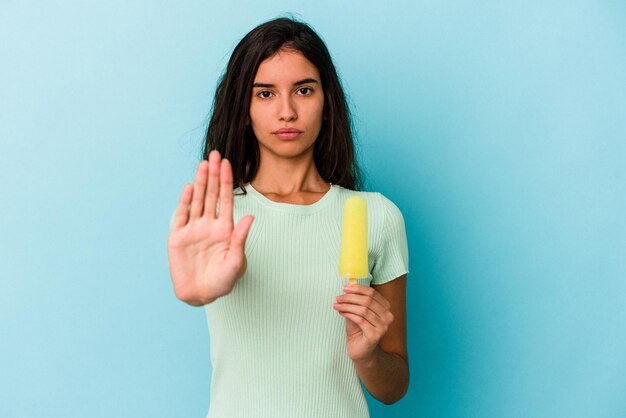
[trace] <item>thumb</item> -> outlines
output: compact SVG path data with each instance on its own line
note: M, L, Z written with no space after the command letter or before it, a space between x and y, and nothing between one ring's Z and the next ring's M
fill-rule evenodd
M231 243L230 248L228 252L243 253L245 244L251 225L255 218L251 215L246 215L240 220L234 229L231 236Z

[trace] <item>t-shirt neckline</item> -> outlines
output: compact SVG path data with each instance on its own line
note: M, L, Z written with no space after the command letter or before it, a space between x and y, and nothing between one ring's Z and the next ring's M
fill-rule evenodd
M311 213L322 209L332 202L332 201L338 192L339 186L331 184L330 189L317 201L309 205L303 205L273 201L254 188L250 182L245 185L246 190L249 190L251 195L260 201L264 205L271 208L285 212L294 213Z

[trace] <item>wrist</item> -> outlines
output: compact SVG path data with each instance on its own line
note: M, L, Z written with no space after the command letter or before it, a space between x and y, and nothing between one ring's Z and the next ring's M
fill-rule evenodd
M375 368L380 356L382 352L378 344L371 352L364 356L359 358L351 359L357 368L362 369L370 369Z
M211 303L220 297L228 293L222 294L218 294L214 290L207 288L200 288L197 286L190 287L180 288L175 289L175 293L177 298L182 301L192 306L196 306L197 307L206 305Z

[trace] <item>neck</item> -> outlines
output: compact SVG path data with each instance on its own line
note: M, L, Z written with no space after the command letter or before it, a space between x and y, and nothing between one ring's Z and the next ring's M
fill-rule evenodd
M306 192L321 193L325 193L329 188L329 184L322 179L315 165L312 152L297 157L291 158L280 157L269 153L261 153L259 167L257 172L254 178L251 182L252 186L261 193L268 193L285 196Z

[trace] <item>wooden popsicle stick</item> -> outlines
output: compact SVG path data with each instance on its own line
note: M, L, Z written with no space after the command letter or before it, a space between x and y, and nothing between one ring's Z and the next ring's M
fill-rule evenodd
M355 278L350 278L349 281L350 285L358 284L357 283L357 279Z

